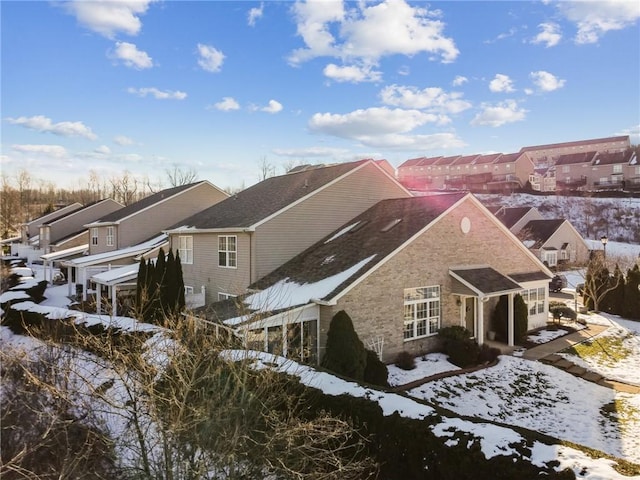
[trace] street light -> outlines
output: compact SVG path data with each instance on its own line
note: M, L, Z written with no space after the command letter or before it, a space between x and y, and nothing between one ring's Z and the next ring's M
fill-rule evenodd
M606 259L606 247L608 240L607 236L605 235L606 236L602 236L601 239L600 239L603 245L604 253L604 259Z

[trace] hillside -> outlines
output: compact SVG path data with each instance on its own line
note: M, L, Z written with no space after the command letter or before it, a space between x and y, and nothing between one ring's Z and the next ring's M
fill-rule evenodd
M531 206L538 208L543 217L548 219L557 218L564 218L570 221L585 239L598 239L605 234L611 241L635 244L640 245L640 198L603 198L560 196L549 196L525 194L513 194L511 195L476 195L486 205L501 205L510 207Z

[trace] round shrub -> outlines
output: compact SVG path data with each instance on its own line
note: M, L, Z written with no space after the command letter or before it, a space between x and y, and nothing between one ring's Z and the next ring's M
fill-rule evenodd
M397 367L407 371L416 368L415 359L413 355L406 351L403 351L398 353L395 360L395 364Z

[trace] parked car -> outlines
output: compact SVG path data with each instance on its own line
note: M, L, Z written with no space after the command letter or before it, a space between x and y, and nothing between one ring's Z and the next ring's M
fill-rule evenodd
M555 275L550 282L549 288L550 292L559 292L564 288L567 286L567 278L563 275Z

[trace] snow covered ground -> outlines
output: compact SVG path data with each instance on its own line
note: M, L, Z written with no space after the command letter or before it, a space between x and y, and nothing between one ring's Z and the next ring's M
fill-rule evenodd
M640 395L619 393L575 377L551 366L503 355L496 366L468 374L458 375L428 383L410 391L409 396L387 393L363 387L309 367L259 352L229 352L231 356L251 355L261 368L276 368L298 376L303 383L318 388L331 395L347 394L366 397L379 403L387 416L397 410L401 415L413 418L422 418L436 414L431 407L411 398L423 400L445 407L456 414L478 417L489 422L474 423L454 417L446 417L432 429L438 435L449 438L456 430L473 433L481 442L483 451L487 457L517 453L509 444L522 438L508 424L542 432L559 439L571 441L640 464ZM581 451L558 444L549 446L536 441L529 459L538 465L555 460L560 462L559 469L570 467L579 478L594 480L615 480L627 478L613 470L611 461L603 458L593 459ZM585 359L593 370L609 368L607 376L614 375L631 382L638 378L640 362L640 323L602 315L589 315L589 321L605 323L613 327L602 334L623 338L629 353L626 358L607 366L596 357ZM440 354L432 354L416 360L416 369L407 372L390 365L390 382L395 385L406 384L421 377L457 369ZM0 331L0 347L5 354L11 348L31 349L38 345L38 341L10 333L5 326ZM66 286L49 288L45 293L47 298L38 308L54 311L69 304ZM116 412L107 413L103 404L104 420L109 426L112 435L124 434L125 424ZM98 378L103 385L108 368L86 378ZM112 394L123 395L118 388L117 383ZM109 321L101 316L90 321ZM119 325L129 325L126 321L117 320ZM36 279L41 274L35 265ZM134 452L120 452L126 456Z

